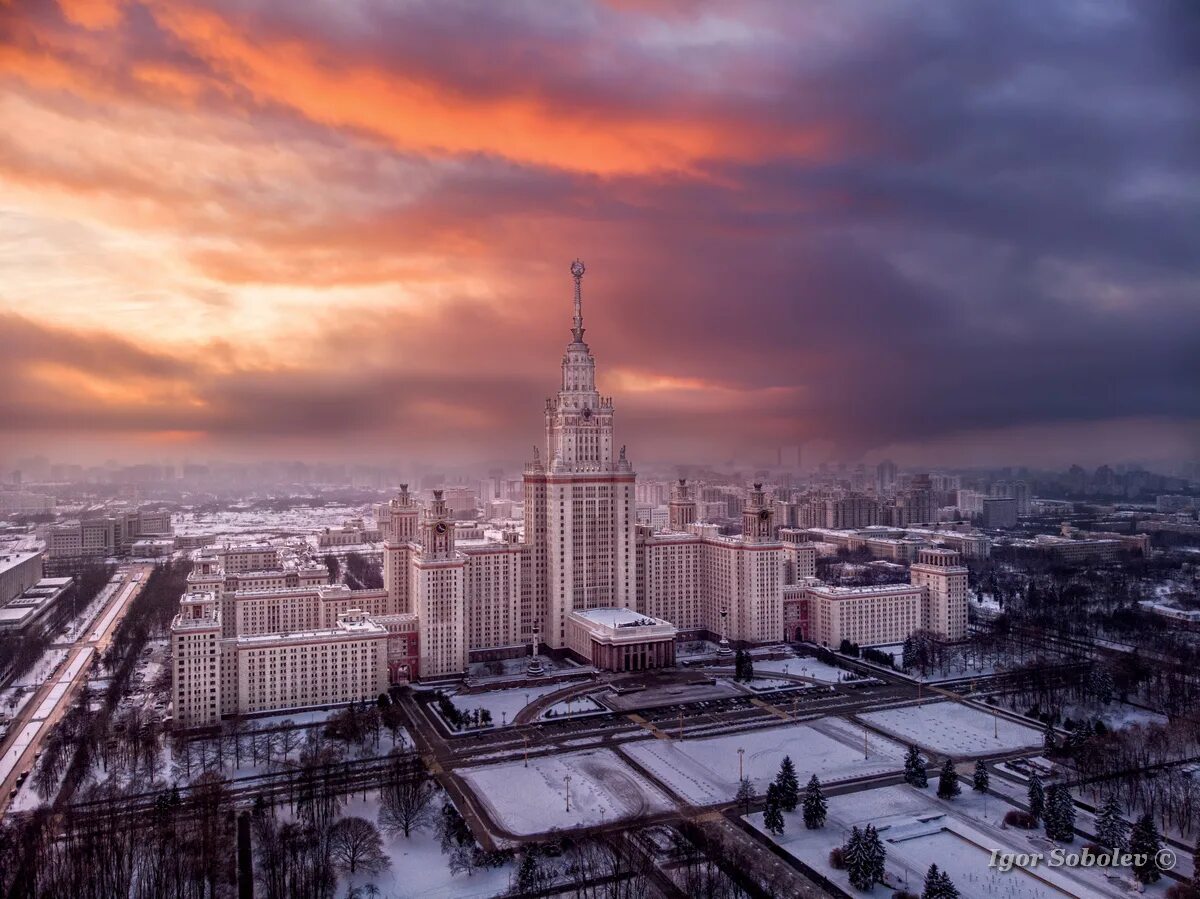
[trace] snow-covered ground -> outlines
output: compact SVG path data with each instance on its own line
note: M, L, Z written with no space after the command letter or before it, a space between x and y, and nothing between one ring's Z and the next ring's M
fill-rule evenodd
M240 541L273 535L311 533L325 527L341 527L347 518L371 517L371 506L330 505L319 507L302 507L281 511L260 510L254 511L227 511L207 513L183 513L173 516L175 534L198 535L236 536Z
M528 704L541 697L573 685L580 682L567 680L528 688L524 687L475 693L454 694L449 697L454 706L464 713L469 713L477 709L486 709L491 713L493 726L500 726L505 723L511 723L515 715Z
M15 680L11 685L0 692L0 711L10 718L14 717L23 709L38 687L42 685L66 659L70 652L69 648L52 648L46 650L38 661L24 674Z
M93 642L98 641L106 630L110 627L117 616L123 613L124 608L139 585L135 582L129 581L121 590L117 597L103 617L96 624L88 639Z
M544 719L549 718L561 718L610 711L589 696L584 696L555 703L543 712L540 717Z
M924 749L957 757L989 754L1002 751L1038 747L1042 745L1042 733L1036 729L961 703L944 701L861 714L858 718L897 738L917 745Z
M763 678L757 677L743 684L743 685L753 692L768 692L781 689L794 688L798 686L802 689L804 689L802 685L798 685L792 681L779 678Z
M85 647L57 679L54 685L36 709L30 720L35 721L42 721L50 715L69 689L72 683L84 666L90 662L94 651L93 647Z
M556 828L563 829L597 825L667 810L673 807L668 797L625 764L611 749L588 751L530 758L527 768L522 760L460 770L458 774L473 791L498 826L518 835L538 834ZM568 812L566 797L569 791L570 807Z
M753 668L756 675L764 673L781 673L809 678L821 683L832 684L858 676L845 670L810 657L798 657L790 659L753 660Z
M1015 868L1005 874L987 866L993 850L1048 853L1052 845L1038 832L1003 827L1000 822L1011 806L995 797L973 793L965 783L962 795L949 802L937 799L932 786L922 791L905 785L878 788L828 798L828 820L824 828L807 831L800 811L785 815L785 833L772 839L786 851L799 858L851 893L847 873L829 865L829 851L841 845L852 826L875 825L887 850L886 867L894 886L886 888L880 885L863 895L888 896L897 885L919 894L925 874L933 863L947 872L961 895L970 899L1044 899L1116 897L1130 894L1120 879L1108 880L1099 869L1052 869L1043 864L1031 872ZM762 814L753 814L746 819L762 832ZM1164 895L1164 883L1148 888L1146 895ZM1079 850L1083 844L1079 840L1067 849Z
M876 735L869 740L865 757L860 728L856 733L846 730L838 719L822 719L817 721L701 739L677 741L652 740L621 746L621 751L646 769L680 797L694 805L708 805L732 800L737 789L739 773L739 749L743 750L742 771L761 795L774 778L784 757L791 756L802 784L814 773L825 783L897 771L902 767L903 747Z
M846 670L811 657L792 656L788 658L762 659L755 657L753 661L753 669L756 676L767 674L785 674L807 678L822 684L834 684L849 679L862 678L858 673ZM718 671L734 671L730 661L726 669L724 662Z
M1115 701L1106 705L1072 705L1063 709L1063 718L1072 718L1075 722L1099 717L1109 729L1120 729L1137 725L1144 727L1153 724L1162 726L1168 723L1167 715Z
M383 836L383 847L390 860L390 867L377 874L358 873L341 887L345 889L375 884L383 898L420 897L424 899L483 899L504 894L508 889L513 867L511 861L500 868L477 869L471 873L451 873L446 855L442 853L434 827L416 831L407 839L401 834L394 837ZM378 793L369 793L366 801L360 796L352 797L341 811L343 817L356 816L375 822L379 813ZM440 795L431 806L435 815L440 813ZM338 895L345 895L340 888Z

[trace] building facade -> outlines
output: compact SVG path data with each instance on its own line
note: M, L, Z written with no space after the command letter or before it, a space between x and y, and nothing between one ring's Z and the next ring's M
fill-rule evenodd
M572 335L562 358L558 393L544 404L545 436L523 471L524 531L513 527L489 538L478 525L462 525L442 490L424 505L403 484L395 498L376 507L384 587L360 591L330 582L324 565L281 565L276 548L267 544L201 548L172 629L176 720L186 727L213 724L223 716L368 699L394 681L461 677L471 663L519 655L537 643L612 670L640 670L673 665L676 636L704 637L751 645L787 639L887 642L924 627L956 640L966 627L965 572L936 551L913 566L913 585L849 592L815 583L816 549L807 530L779 531L775 510L792 508L755 483L747 490L706 487L698 498L683 478L671 485L664 519L639 526L636 474L614 435L614 404L596 388L596 362L584 337L580 263L575 262ZM880 502L862 495L824 496L804 505L825 521L878 527ZM891 541L881 552L908 562L925 543L899 540L902 535L855 538ZM904 494L916 520L927 520L928 477ZM640 495L658 505L666 496L666 486ZM331 531L323 535L330 548L343 537ZM356 533L369 530L364 522L351 522Z

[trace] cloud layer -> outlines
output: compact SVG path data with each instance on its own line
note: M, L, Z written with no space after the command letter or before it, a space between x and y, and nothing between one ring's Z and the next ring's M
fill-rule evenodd
M985 460L990 446L1016 461L1111 452L1152 459L1195 452L1200 385L1200 157L1194 98L1200 94L1200 20L1191 4L767 2L448 3L21 0L0 10L0 371L1 452L64 438L113 446L397 457L519 458L538 433L541 397L552 391L570 317L567 262L585 257L588 333L634 458L717 457L787 444L829 440L845 454L896 452Z

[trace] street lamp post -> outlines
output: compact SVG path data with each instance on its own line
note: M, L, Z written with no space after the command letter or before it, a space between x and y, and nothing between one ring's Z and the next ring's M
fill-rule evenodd
M738 746L737 751L739 758L739 784L744 778L744 748Z
M566 810L568 813L570 810L570 800L569 787L571 779L571 775L567 774L564 778L565 782L565 788Z
M528 736L522 733L522 738L524 746L524 767L528 768Z

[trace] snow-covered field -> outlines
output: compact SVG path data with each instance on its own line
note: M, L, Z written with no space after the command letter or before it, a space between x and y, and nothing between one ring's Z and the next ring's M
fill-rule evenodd
M856 676L845 670L810 657L788 659L753 660L753 668L756 675L764 673L781 673L809 678L821 683L832 684Z
M1042 733L1036 729L964 704L946 701L860 714L858 718L897 738L917 745L924 749L954 756L988 755L999 751L1038 747L1042 745Z
M514 834L527 835L545 832L555 828L564 829L596 825L671 809L670 800L659 790L632 770L612 750L601 749L581 752L530 758L527 768L521 760L467 769L458 772L498 825ZM567 790L570 796L570 811L566 801Z
M785 833L772 839L786 851L808 864L851 893L846 871L832 868L828 860L830 851L841 844L852 826L875 825L887 850L886 865L893 887L877 886L863 895L888 896L897 885L919 894L928 867L935 863L949 874L960 895L972 899L1050 899L1128 896L1125 884L1106 880L1098 869L1051 869L1042 864L1034 873L1014 869L1003 874L987 866L993 850L1048 853L1050 846L1038 832L1001 827L1000 821L1011 806L993 796L986 797L966 789L960 797L948 802L937 799L932 786L922 791L902 784L829 797L826 827L807 831L800 812L785 814ZM761 813L746 818L753 826L763 831ZM1164 895L1164 884L1147 889L1147 895ZM1078 850L1082 844L1078 840L1071 848Z
M504 894L508 889L513 866L511 862L499 868L477 869L470 874L464 873L452 874L433 827L413 832L409 839L400 834L394 837L383 836L383 847L390 860L390 868L377 874L358 873L339 889L339 897L350 886L361 888L374 883L383 898L420 897L424 899L483 899ZM379 809L378 793L370 793L365 801L359 796L351 798L341 812L344 817L357 816L373 822L377 820ZM434 804L434 814L440 813L441 796Z
M802 784L814 773L825 783L896 771L902 767L903 747L877 736L870 741L865 758L860 734L847 733L829 718L813 722L694 740L674 741L653 740L622 746L621 751L654 775L680 797L695 805L708 805L732 800L738 786L739 748L743 750L743 772L761 795L775 776L785 755L792 758Z

